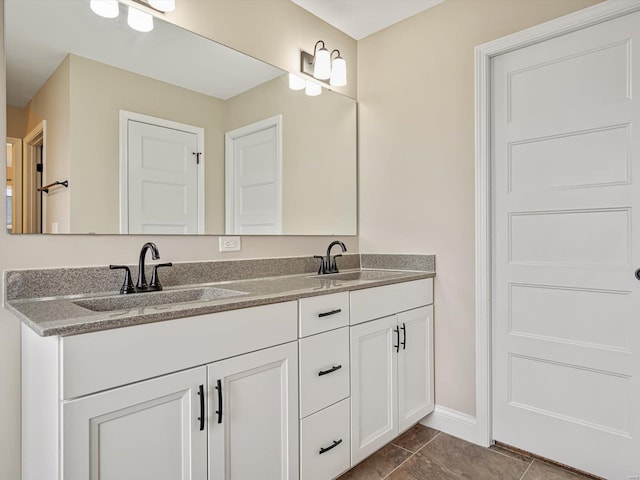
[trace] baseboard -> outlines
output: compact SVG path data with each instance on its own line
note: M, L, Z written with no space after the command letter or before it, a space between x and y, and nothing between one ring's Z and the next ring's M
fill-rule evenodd
M462 439L480 445L485 446L486 440L482 436L480 430L477 425L476 417L446 407L437 405L433 413L429 415L420 421L421 424Z

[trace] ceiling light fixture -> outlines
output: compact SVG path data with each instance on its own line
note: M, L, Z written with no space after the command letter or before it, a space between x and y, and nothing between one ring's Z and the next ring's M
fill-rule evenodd
M105 18L116 18L119 13L119 6L117 0L90 0L90 7L93 12L98 15Z
M325 45L325 41L319 40L315 45L313 54L303 51L301 53L301 72L314 78L325 84L335 87L345 86L347 82L346 60L340 55L340 51L336 49L329 53ZM333 56L337 53L334 59Z

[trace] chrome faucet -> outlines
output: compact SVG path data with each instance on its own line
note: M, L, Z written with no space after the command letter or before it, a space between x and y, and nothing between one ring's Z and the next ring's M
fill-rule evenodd
M320 264L318 274L326 274L339 273L339 268L338 270L336 259L342 256L342 254L339 254L332 257L331 252L332 248L336 245L340 245L342 252L346 252L347 248L343 242L337 240L330 243L327 249L326 254L326 259L321 256L314 256L314 258L320 259Z

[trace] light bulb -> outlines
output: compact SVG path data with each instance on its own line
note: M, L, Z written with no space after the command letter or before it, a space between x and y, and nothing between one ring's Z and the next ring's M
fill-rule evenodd
M330 58L330 54L328 50L324 47L316 51L314 65L313 76L318 79L325 80L330 78L331 70Z
M153 28L153 18L150 14L129 6L128 13L127 22L130 27L135 30L142 32L150 32Z
M322 93L322 89L320 85L314 82L308 81L307 79L305 89L305 94L308 96L317 96L321 94Z
M306 85L306 80L303 78L299 76L292 73L289 73L289 88L293 90L301 90L305 89Z
M175 10L175 0L148 0L148 3L153 7L163 12L170 12Z
M105 18L116 18L119 14L119 5L117 0L90 0L90 7L93 12L98 15Z
M345 59L339 56L334 59L332 63L330 81L330 85L338 87L347 85L347 79L346 64Z

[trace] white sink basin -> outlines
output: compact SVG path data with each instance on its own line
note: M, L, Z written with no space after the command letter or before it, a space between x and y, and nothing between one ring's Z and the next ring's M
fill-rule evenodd
M237 296L246 295L246 292L242 292L211 287L201 287L197 288L140 293L121 295L114 295L102 297L78 300L71 302L76 305L93 311L104 312L135 308L154 306L208 301Z

